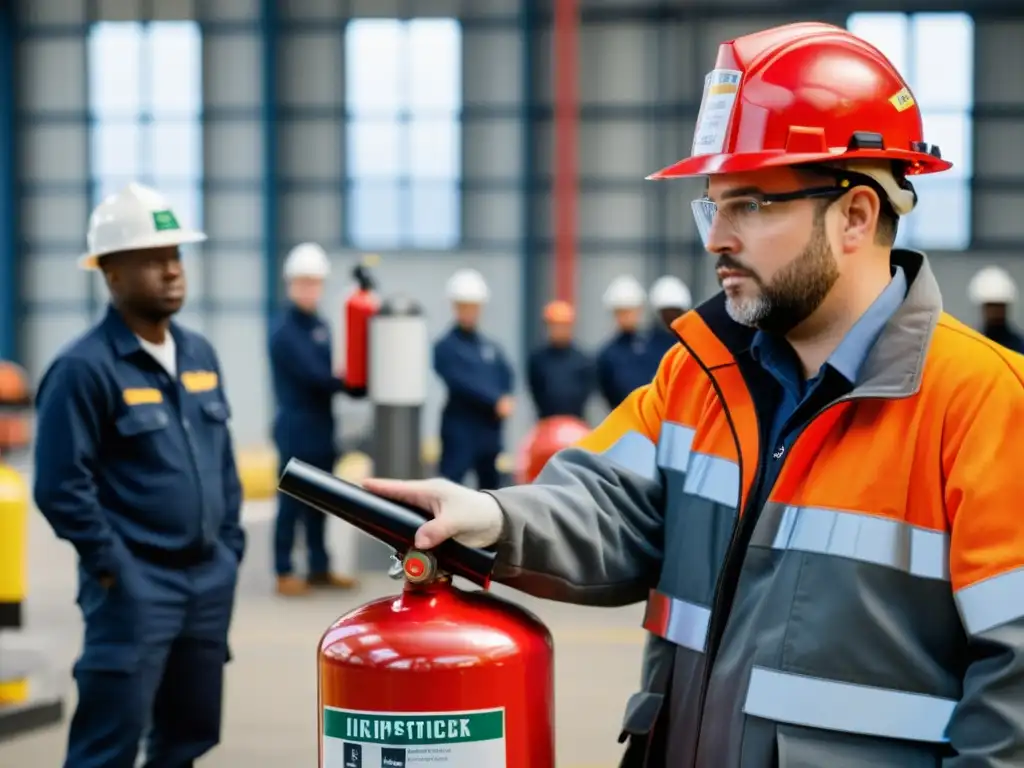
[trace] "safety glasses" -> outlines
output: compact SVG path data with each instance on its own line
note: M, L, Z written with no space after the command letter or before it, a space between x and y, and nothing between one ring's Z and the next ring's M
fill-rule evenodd
M824 199L840 197L853 187L849 179L841 179L838 185L808 188L784 193L762 193L733 197L718 203L706 198L702 198L692 201L691 205L698 232L706 247L711 228L716 216L721 216L740 238L757 228L759 219L763 217L766 209L773 205L804 199Z

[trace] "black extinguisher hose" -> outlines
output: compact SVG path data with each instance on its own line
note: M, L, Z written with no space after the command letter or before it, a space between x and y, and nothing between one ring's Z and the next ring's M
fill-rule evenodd
M362 264L357 264L352 271L352 276L356 282L360 291L373 291L376 287L375 281L371 273L368 265Z
M345 520L402 553L412 548L416 531L428 517L427 513L420 509L384 498L292 457L285 467L278 484L279 490L323 512ZM440 569L450 574L463 577L481 586L487 585L496 555L492 551L469 547L450 539L432 550Z

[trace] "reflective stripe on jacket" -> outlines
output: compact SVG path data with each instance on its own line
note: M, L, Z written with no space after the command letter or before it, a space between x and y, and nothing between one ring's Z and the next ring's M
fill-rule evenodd
M649 633L641 689L628 703L623 732L641 745L631 766L738 768L802 766L997 766L1024 764L1024 511L1024 473L1020 468L1024 414L1024 360L942 313L938 286L923 254L896 250L892 257L908 274L909 294L872 349L853 391L818 412L783 456L768 454L767 460L785 462L765 505L748 510L762 474L756 397L744 375L752 331L728 319L721 294L674 323L683 343L667 354L653 382L634 393L579 445L556 455L533 485L494 492L506 519L496 579L542 597L612 606L648 599L644 625Z

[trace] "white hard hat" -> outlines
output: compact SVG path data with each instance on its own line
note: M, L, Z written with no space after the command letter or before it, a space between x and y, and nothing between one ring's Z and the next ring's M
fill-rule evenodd
M318 244L311 242L304 242L291 249L286 258L283 271L285 279L289 280L299 277L326 278L330 272L330 262L325 250Z
M996 266L990 266L982 269L975 274L968 285L968 295L971 302L977 305L986 304L1009 304L1015 301L1017 294L1017 289L1014 281L1004 269Z
M623 275L616 278L610 283L603 296L603 302L606 308L610 310L641 308L646 301L646 294L640 283L632 275Z
M684 282L673 276L666 275L661 277L653 283L649 293L649 300L652 307L655 311L672 308L687 310L693 305L690 291Z
M477 304L485 303L489 298L488 286L480 273L473 269L462 269L455 272L448 280L446 290L448 299L453 302Z
M97 269L100 256L123 251L174 246L202 242L208 238L205 234L182 226L166 198L151 188L132 182L120 191L105 198L94 210L90 216L87 237L87 252L79 260L79 265L85 269Z

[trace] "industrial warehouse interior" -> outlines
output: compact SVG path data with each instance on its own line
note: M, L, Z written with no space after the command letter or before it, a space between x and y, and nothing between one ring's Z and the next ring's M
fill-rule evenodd
M641 325L661 327L647 292L664 275L681 279L695 307L723 290L690 205L705 194L705 178L647 178L690 155L707 81L723 42L796 21L840 26L876 46L901 74L921 111L925 140L954 165L942 174L912 177L918 205L900 224L895 246L925 252L948 315L982 332L990 299L978 299L971 286L991 267L1008 281L1007 328L1024 327L1024 313L1013 286L1024 282L1024 3L844 0L818 4L800 0L119 0L7 0L0 5L0 362L0 483L0 766L83 768L128 764L69 758L69 733L79 694L73 671L83 655L86 566L38 507L40 472L60 483L58 466L36 466L37 456L66 456L55 443L79 441L78 427L42 433L38 394L46 372L76 341L107 316L111 294L101 269L82 269L103 203L141 184L166 200L169 228L206 236L179 244L187 294L173 321L203 337L216 356L214 383L188 392L220 387L243 500L239 519L246 538L230 621L219 742L194 762L203 768L384 768L389 758L324 752L317 651L330 624L367 602L399 594L404 584L389 549L344 520L326 519L331 571L357 584L291 592L282 579L278 484L284 462L277 429L280 392L271 341L292 296L287 261L301 244L316 244L326 256L320 310L334 373L353 376L355 270L368 274L385 312L369 320L366 382L332 390L333 474L356 485L369 476L433 477L444 472L447 386L432 348L453 326L454 275L474 275L484 293L479 330L510 371L509 404L488 460L504 486L524 481L530 446L544 417L531 389L532 354L545 344L554 299L571 308L573 342L592 359L618 332L610 287L627 278L643 288ZM494 583L489 590L536 615L553 638L554 764L439 756L433 764L463 768L613 768L621 764L624 707L641 686L641 663L648 638L643 599L609 607L568 604ZM575 420L587 434L613 410L596 383ZM431 700L431 677L408 676L407 700ZM306 569L308 539L295 533L296 573ZM412 581L435 562L406 561L404 575ZM96 434L132 436L114 421L97 426ZM383 329L391 313L408 313L390 336ZM96 466L133 457L97 451ZM123 396L160 397L147 383ZM479 588L457 577L456 589Z

